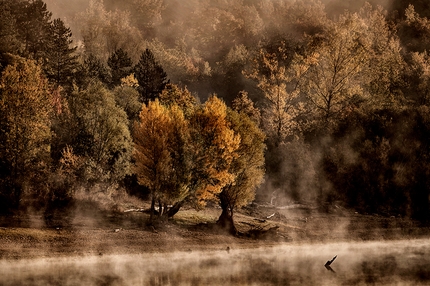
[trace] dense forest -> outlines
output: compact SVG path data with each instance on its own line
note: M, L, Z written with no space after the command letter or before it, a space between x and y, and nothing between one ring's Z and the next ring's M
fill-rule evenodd
M56 210L66 209L74 202L76 191L112 193L119 189L151 200L152 217L173 217L185 203L199 209L210 201L218 203L222 209L219 224L231 227L234 210L256 200L281 205L296 202L315 203L326 212L336 203L363 213L409 217L424 222L430 222L430 56L426 50L430 45L430 6L426 1L387 0L383 1L247 0L236 1L216 0L199 1L155 0L72 0L65 2L52 0L0 0L0 212L5 214L30 210L49 214Z

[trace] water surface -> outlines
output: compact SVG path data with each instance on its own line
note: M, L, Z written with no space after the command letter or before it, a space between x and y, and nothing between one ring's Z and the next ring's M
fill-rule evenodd
M286 244L272 247L253 249L235 249L232 245L229 250L225 249L217 251L198 251L167 253L154 253L126 255L83 256L14 260L0 260L0 285L7 285L430 285L430 239L416 239L412 240L328 243L324 244ZM330 259L338 255L331 265L332 271L323 266Z

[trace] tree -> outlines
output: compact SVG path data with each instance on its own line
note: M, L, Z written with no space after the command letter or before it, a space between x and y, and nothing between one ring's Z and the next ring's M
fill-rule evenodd
M111 71L111 86L117 86L121 84L121 79L127 77L131 72L132 65L132 61L127 52L120 48L110 55L110 56L107 61L107 63Z
M114 183L120 180L130 172L131 146L132 142L128 125L128 121L126 112L116 104L114 95L99 82L93 82L85 90L75 90L70 96L68 101L73 120L70 135L72 139L70 146L73 148L75 155L80 156L84 162L80 176L84 182L88 182L94 184L101 182Z
M382 8L373 9L371 5L367 3L362 8L358 14L367 27L365 32L365 36L369 45L367 52L369 56L369 66L363 70L364 74L363 88L370 94L368 102L373 106L377 108L394 107L403 101L404 77L406 64L403 58L401 44L395 29L390 25Z
M113 91L115 98L116 104L122 108L126 112L128 119L130 123L130 128L132 127L135 120L137 120L142 106L138 99L139 98L139 94L135 88L125 85L117 86Z
M307 95L309 102L313 105L316 119L326 127L336 119L341 118L343 114L360 102L364 96L362 87L364 80L362 71L368 65L369 55L369 43L366 39L364 32L365 28L356 14L347 14L341 15L339 21L333 24L329 32L327 33L328 37L316 50L310 57L311 63L304 75L304 82L301 86Z
M244 91L240 91L237 97L233 100L232 105L232 109L237 112L246 114L247 116L259 126L261 121L261 114L259 109L255 107L253 102L248 96L248 92Z
M240 138L229 126L227 119L227 106L219 99L213 96L205 105L195 109L193 113L186 117L183 110L177 105L163 106L158 100L149 102L148 105L143 105L139 118L134 127L135 149L134 158L136 162L135 170L139 183L150 189L152 198L152 210L156 209L154 204L159 203L160 216L163 212L171 217L178 211L185 201L192 203L196 208L203 207L207 200L214 200L226 184L233 183L235 176L228 171L233 159L237 156L235 152L239 146ZM173 204L173 207L165 212L167 204Z
M156 61L154 56L152 52L147 48L141 55L138 63L134 67L134 73L137 80L139 84L138 90L140 94L140 101L144 103L148 103L150 101L155 99L162 92L168 82L167 75L164 71L160 64Z
M1 73L5 66L4 60L2 56L5 53L13 53L18 50L19 46L19 42L17 38L18 37L18 33L16 25L16 16L14 12L15 5L14 1L4 1L0 1L0 16L1 14L0 23L0 71Z
M216 89L222 96L227 102L231 102L238 93L245 88L246 80L242 72L248 64L251 57L250 53L247 48L243 45L241 45L232 47L230 50L224 57L221 61L217 62L216 69L214 69L213 77L216 77L216 82L217 84Z
M186 88L182 89L178 87L178 86L174 84L168 83L164 89L159 96L159 99L162 104L168 106L178 105L178 107L182 109L187 116L190 116L194 110L196 105L197 105L197 101Z
M167 204L168 200L175 199L170 192L172 190L167 186L170 186L172 181L172 174L176 167L173 163L173 159L171 156L171 149L174 148L170 139L173 133L174 125L169 109L160 104L158 100L149 102L147 106L143 105L142 109L139 116L139 121L134 124L134 136L135 146L134 150L135 170L139 184L145 186L150 190L151 196L151 220L155 210L155 203L159 201L160 207L160 216L162 213L161 205Z
M50 118L52 110L50 93L48 89L47 81L43 76L42 70L34 61L15 58L15 62L5 68L0 81L0 160L1 177L0 181L2 201L2 212L7 208L17 208L24 193L36 197L44 190L43 186L47 171L50 167L50 141L51 137L50 126Z
M80 33L81 33L86 53L96 55L105 62L112 53L119 49L125 50L135 59L138 55L142 41L141 32L130 23L130 13L124 9L117 9L110 11L105 8L104 1L100 0L90 0L87 9L83 12L78 14L78 19L81 28Z
M77 85L82 88L87 88L90 83L94 81L99 81L107 85L110 81L110 77L109 73L107 69L101 60L97 56L90 54L85 58L83 63L79 65L76 79L77 81Z
M426 51L423 53L414 52L410 54L410 58L405 75L406 76L408 85L406 89L407 93L407 98L412 101L414 105L419 106L424 105L428 105L430 102L430 57Z
M108 52L106 46L106 41L105 37L104 32L105 27L108 26L109 21L108 18L108 13L104 6L103 1L91 0L87 9L82 13L78 16L81 23L81 27L80 32L82 36L83 42L85 46L85 50L87 54L92 54L97 55L106 59Z
M251 74L246 75L258 82L258 86L263 92L265 96L263 114L263 125L269 137L276 145L290 137L301 133L301 128L297 119L302 114L303 108L299 95L300 91L301 77L305 69L303 64L295 59L287 59L286 51L281 53L279 56L274 53L268 53L261 49L258 56L254 62L254 68ZM282 46L279 50L283 51Z
M426 17L421 17L415 10L415 6L409 3L408 7L404 11L405 15L405 19L398 24L399 31L398 33L402 43L405 48L408 52L423 52L428 49L430 41L430 20Z
M45 3L41 0L30 0L28 1L23 1L19 3L17 22L17 26L19 31L19 38L23 45L23 51L24 55L35 59L44 59L48 48L51 34L51 19L52 13L48 11Z
M73 42L71 38L72 34L70 28L66 27L61 19L56 19L52 22L51 29L51 36L49 49L47 53L48 60L45 66L45 71L49 79L57 85L60 85L66 87L71 87L74 74L78 65L77 58L74 54L77 48L78 47L69 47Z
M237 112L229 109L228 114L228 119L231 129L240 136L240 142L239 147L236 151L237 156L232 161L230 167L229 172L235 176L235 180L229 184L225 185L219 195L219 202L222 209L222 212L218 220L218 224L227 229L233 234L237 233L234 223L233 217L235 209L243 206L252 201L255 196L256 189L262 182L265 171L264 166L265 136L263 132L254 121L243 112Z
M211 96L205 104L200 108L198 108L190 118L191 138L194 152L193 156L192 183L190 186L190 196L189 197L196 207L205 207L206 201L216 199L217 195L222 191L223 187L234 182L236 175L230 172L230 166L234 159L238 156L236 152L239 147L240 141L240 135L235 133L230 127L227 116L227 107L223 101L215 96Z
M131 0L129 6L130 4L130 11L134 11L134 22L137 24L141 31L144 31L144 35L146 38L155 36L155 32L156 24L159 24L161 21L163 11L165 7L165 3L161 0Z

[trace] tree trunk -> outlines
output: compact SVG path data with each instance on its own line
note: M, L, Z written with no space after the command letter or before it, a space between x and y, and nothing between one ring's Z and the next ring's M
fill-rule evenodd
M168 218L172 218L180 209L182 206L184 202L182 201L176 203L172 206L173 207L169 209L167 213Z
M223 209L223 210L217 222L217 226L218 224L222 229L227 230L230 234L235 235L238 233L236 227L235 227L232 213L227 209Z
M158 201L159 209L159 216L160 218L163 214L163 207L161 201L161 200Z
M155 199L156 198L152 197L150 211L150 220L151 224L153 222L153 218L155 213Z
M222 228L226 230L233 235L237 235L237 230L234 224L233 215L233 209L229 204L227 195L222 191L219 197L220 199L220 205L222 209L222 212L217 222L218 225Z

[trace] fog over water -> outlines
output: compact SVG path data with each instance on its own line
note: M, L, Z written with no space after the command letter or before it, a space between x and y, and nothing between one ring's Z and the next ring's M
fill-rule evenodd
M73 257L29 259L14 261L6 260L0 261L0 285L7 285L430 285L430 239L416 239L414 240L328 243L329 244L286 244L274 247L251 249L238 249L198 252L154 253L150 254L89 256L77 256ZM331 265L333 272L323 267L327 260L331 260L337 254L337 258Z

